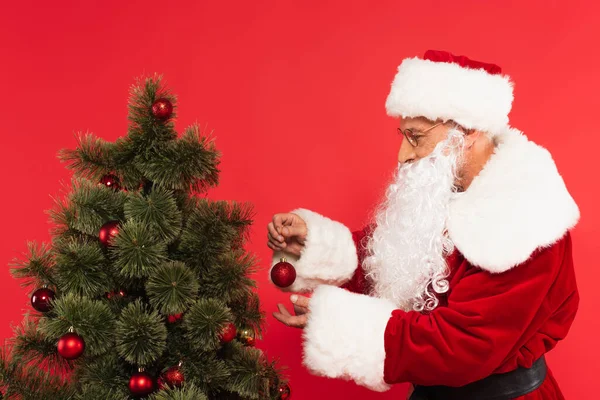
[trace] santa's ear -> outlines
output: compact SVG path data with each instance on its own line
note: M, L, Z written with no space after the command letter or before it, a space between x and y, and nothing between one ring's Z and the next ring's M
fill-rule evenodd
M469 149L479 140L484 136L484 133L480 131L473 129L466 129L464 130L465 134L465 148Z

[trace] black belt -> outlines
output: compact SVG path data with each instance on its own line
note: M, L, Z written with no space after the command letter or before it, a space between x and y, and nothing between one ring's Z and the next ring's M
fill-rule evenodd
M538 388L543 382L546 376L547 370L544 354L539 359L534 362L530 368L519 367L512 371L500 374L493 374L487 377L460 387L440 386L429 386L415 385L414 391L408 400L508 400L513 399L531 392Z

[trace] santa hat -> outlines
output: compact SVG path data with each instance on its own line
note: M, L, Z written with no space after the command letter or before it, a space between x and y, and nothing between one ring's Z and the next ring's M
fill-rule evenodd
M391 90L386 100L386 111L389 116L398 117L423 117L433 120L452 120L468 129L472 128L494 134L501 132L506 128L513 98L513 84L509 76L501 74L501 68L496 65L472 60L464 56L458 56L442 51L428 50L422 59L416 57L404 59L397 69L397 73L391 85Z

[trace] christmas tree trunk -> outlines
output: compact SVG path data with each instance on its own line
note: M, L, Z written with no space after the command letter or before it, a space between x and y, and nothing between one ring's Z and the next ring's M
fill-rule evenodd
M5 399L124 399L146 397L152 399L285 399L289 397L289 388L276 362L268 360L261 350L253 347L255 339L262 338L264 317L251 275L255 272L257 260L243 249L253 217L251 204L232 201L213 201L199 195L218 184L219 153L215 148L213 139L203 136L196 125L189 127L179 138L174 127L176 99L162 84L159 76L138 80L131 90L128 134L111 144L88 133L79 135L76 150L62 150L58 155L74 172L71 188L49 213L52 223L51 244L28 243L28 254L13 263L12 274L31 290L32 309L15 329L15 335L2 349L0 364L0 388Z

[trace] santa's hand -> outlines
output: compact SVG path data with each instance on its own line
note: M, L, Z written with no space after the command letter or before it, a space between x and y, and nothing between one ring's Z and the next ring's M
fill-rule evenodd
M294 294L290 298L294 306L295 315L290 314L283 304L278 303L279 312L274 312L273 315L276 319L288 326L303 329L308 321L309 304L310 298L303 296Z

